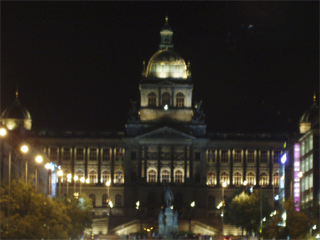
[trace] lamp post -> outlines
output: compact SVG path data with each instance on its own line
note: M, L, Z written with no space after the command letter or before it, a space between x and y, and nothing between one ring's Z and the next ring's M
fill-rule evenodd
M246 179L243 183L243 184L246 188L246 192L247 190L247 184L248 184Z
M74 197L76 197L76 181L78 180L78 176L76 174L74 177Z
M224 229L223 216L224 218L224 210L225 202L224 189L227 185L226 181L225 183L224 181L222 184L222 211L221 215L222 219L222 235L224 235L223 231Z
M82 188L81 190L82 183L85 183L85 179L86 178L82 177L80 179L80 194L81 196Z
M191 215L189 225L189 231L191 232L192 231L191 228L191 220L193 219L194 215L194 213L195 201L194 201L190 204L191 208Z
M37 174L38 176L37 170L37 166L35 169L35 189L36 193L38 189L37 183L38 185L38 179ZM36 162L40 164L41 163L43 162L43 157L40 155L38 155L35 160L36 160Z
M63 174L63 171L61 170L60 169L57 173L58 177L60 177L59 182L59 199L61 196L61 182Z
M22 153L23 152L25 154L29 151L29 147L26 145L22 145L20 149ZM26 182L27 184L28 172L28 162L26 159L25 164L25 170Z
M69 189L69 182L71 182L72 175L70 174L71 173L67 174L67 200L69 195L69 193L68 195Z

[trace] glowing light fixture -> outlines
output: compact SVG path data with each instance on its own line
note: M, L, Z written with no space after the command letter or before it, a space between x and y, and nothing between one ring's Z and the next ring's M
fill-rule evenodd
M287 160L287 154L284 154L281 158L281 163L284 164L285 164L285 163Z
M6 128L2 127L0 129L0 136L3 137L7 135L7 131Z
M21 145L21 150L23 153L27 153L29 150L28 146L27 145L23 145L22 147Z
M36 158L36 162L41 163L43 162L43 157L40 155L39 154Z

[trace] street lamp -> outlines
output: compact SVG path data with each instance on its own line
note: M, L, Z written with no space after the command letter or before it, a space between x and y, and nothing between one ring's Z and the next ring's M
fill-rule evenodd
M38 174L37 171L37 166L35 169L35 189L37 193L38 176L37 178ZM38 164L39 162L39 164L43 162L43 157L40 155L38 155L35 159Z
M78 180L78 176L76 174L74 177L74 195L76 199L76 191L75 193L76 189L76 181Z
M222 184L222 211L221 215L222 219L222 235L224 235L223 232L224 227L223 224L224 210L225 202L224 189L227 185L226 181L225 183L224 181Z
M72 175L70 174L71 173L67 174L67 200L68 198L69 184L69 182L71 182Z
M82 191L81 189L82 183L85 183L85 179L86 178L82 177L80 179L80 196Z
M26 145L22 145L20 149L22 153L26 154L29 150L29 147ZM28 162L26 159L25 164L25 169L26 181L27 183L28 178L27 180L28 174ZM11 166L11 163L10 164Z
M110 199L109 192L109 188L111 184L111 181L110 180L106 182L107 190L107 201L106 199L107 203L108 203Z
M59 178L60 176L59 183L59 199L61 196L61 182L63 174L63 171L62 170L58 170L57 174L58 176Z
M246 179L243 183L243 184L246 188L246 192L247 190L247 184L248 184Z
M191 207L191 215L189 225L189 230L191 233L191 221L194 217L194 213L195 201L193 201L193 203L192 201L190 205Z

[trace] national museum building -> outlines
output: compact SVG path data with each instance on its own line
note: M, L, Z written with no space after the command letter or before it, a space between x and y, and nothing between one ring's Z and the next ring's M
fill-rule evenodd
M173 209L179 213L179 230L191 230L196 233L215 235L221 234L223 228L224 235L241 234L240 230L229 226L222 227L220 214L222 210L217 208L222 200L222 194L230 196L234 191L247 188L261 189L263 194L267 194L270 204L274 206L274 196L278 194L280 158L283 153L284 142L289 140L287 136L279 134L235 134L207 133L202 102L193 104L193 83L191 75L190 66L174 49L172 40L173 32L166 17L165 25L160 32L161 38L159 49L144 66L139 87L141 100L132 102L124 132L44 131L31 134L31 114L25 119L11 117L8 111L3 114L2 123L11 131L24 124L26 130L26 141L34 147L43 151L53 163L61 166L63 174L58 180L61 184L61 194L67 195L67 184L69 197L83 192L92 199L94 220L92 231L94 235L115 234L130 234L146 227L158 227L157 221L160 210L164 203L164 188L169 185L174 195ZM81 182L80 179L89 179L89 183ZM71 177L70 182L66 181L69 173ZM226 187L221 187L224 182Z

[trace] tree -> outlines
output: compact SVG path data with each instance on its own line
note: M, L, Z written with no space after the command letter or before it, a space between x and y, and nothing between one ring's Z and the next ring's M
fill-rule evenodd
M91 204L89 199L84 207L79 205L77 200L74 200L75 207L71 207L64 201L56 199L53 199L41 193L36 193L32 184L26 183L21 180L13 180L11 183L11 191L9 205L9 219L8 216L8 186L6 183L2 183L1 188L1 197L0 201L1 205L1 217L0 221L1 225L1 237L9 239L53 239L74 237L74 232L78 236L82 234L86 227L90 226L93 220L90 218Z
M269 205L267 198L263 194L262 196L260 190L256 190L251 195L245 192L237 193L231 197L227 199L226 203L225 212L224 222L230 224L240 227L248 232L253 232L251 231L257 232L260 226L260 222L264 217L268 218L273 208Z
M283 208L286 212L286 227L279 226L279 223L283 222L280 212L274 216L268 228L268 236L271 237L281 238L285 238L290 235L290 238L302 238L306 236L307 235L310 228L310 217L306 214L302 212L299 212L295 211L294 201L290 197L288 200L284 202L283 207Z

